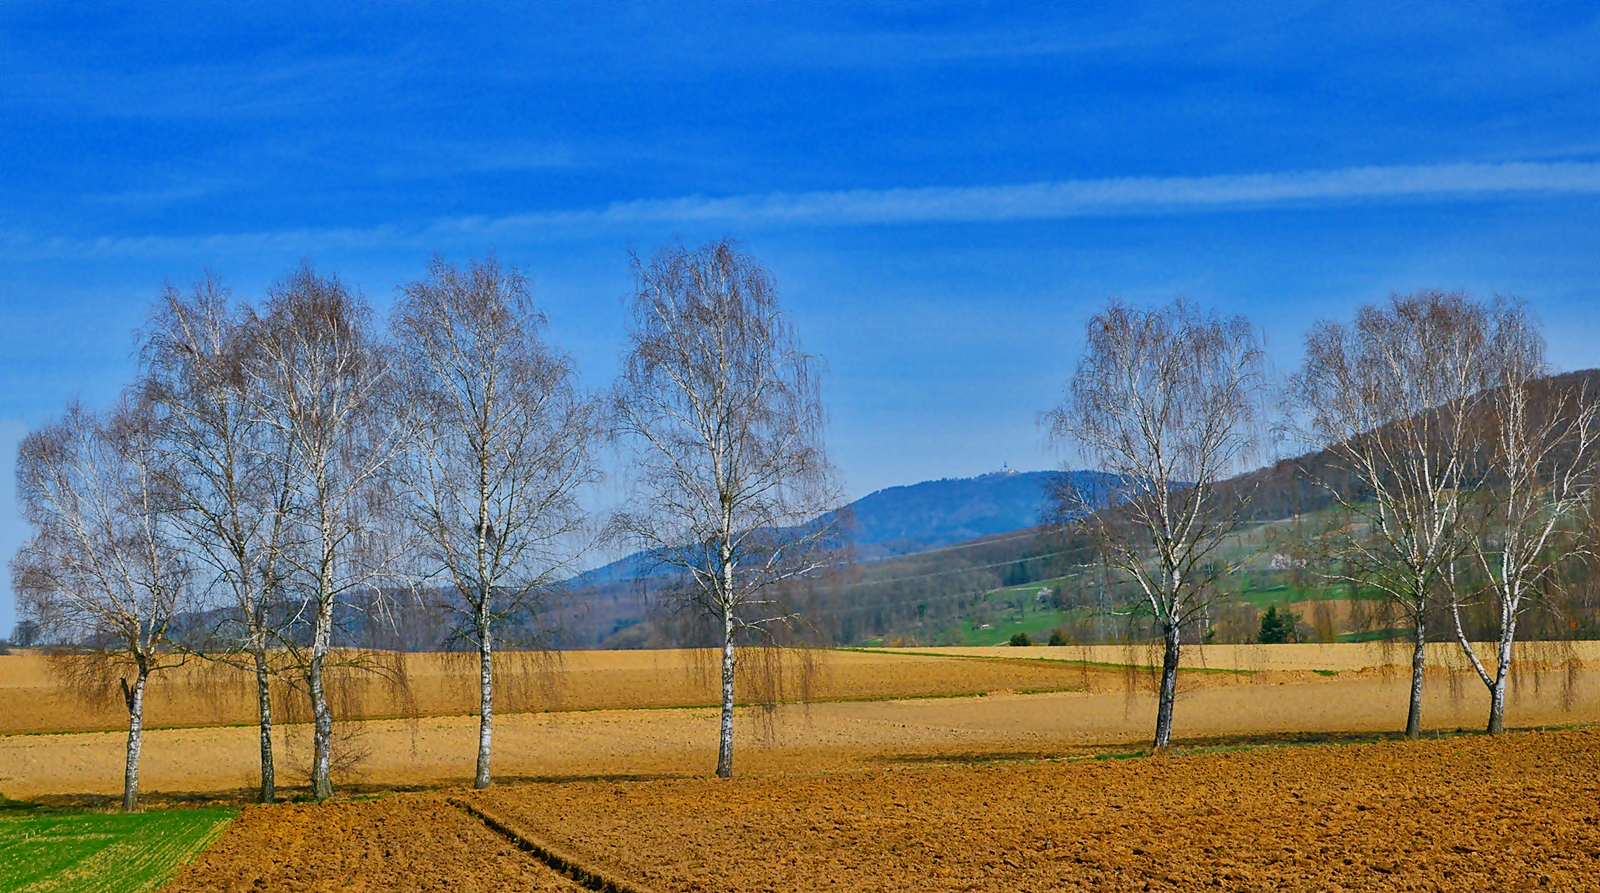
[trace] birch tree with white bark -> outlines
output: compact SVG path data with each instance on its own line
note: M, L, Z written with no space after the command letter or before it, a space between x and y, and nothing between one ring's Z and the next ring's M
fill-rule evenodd
M386 411L393 404L386 392L394 383L389 356L373 330L370 307L335 276L321 276L308 264L269 289L247 373L257 380L260 419L285 448L272 475L285 475L295 504L288 548L283 551L281 584L300 604L297 620L310 625L307 648L286 637L284 642L301 673L313 716L312 795L320 801L333 795L330 771L334 718L329 704L327 671L334 646L336 609L388 604L386 585L399 583L408 542L396 532L394 495L387 489L392 463L409 444L410 432L403 420Z
M582 488L598 479L595 451L600 434L600 402L577 391L572 361L542 340L547 318L534 307L526 278L491 259L459 269L436 257L426 279L406 286L391 323L400 351L401 411L413 416L419 436L397 467L427 549L426 561L457 597L445 603L457 615L456 631L478 654L480 718L475 787L489 787L494 713L494 654L502 622L512 615L537 612L555 585L576 572L575 564L591 546L591 529L579 499Z
M614 519L615 528L647 549L657 567L675 575L678 584L667 591L683 609L697 612L716 626L721 646L721 713L717 776L732 776L736 656L740 643L771 643L779 630L801 619L783 597L785 585L831 564L840 530L825 517L843 501L824 447L824 418L815 359L803 352L793 326L781 310L774 278L728 239L691 250L679 244L659 251L648 264L634 256L635 291L630 307L630 349L615 391L614 411L618 433L635 447L638 494Z
M259 802L274 802L276 789L271 682L279 668L275 659L285 617L281 578L296 494L288 459L294 444L294 430L270 425L260 412L261 382L250 374L257 350L255 320L250 310L238 306L217 280L207 276L187 296L169 286L154 310L145 336L142 393L157 415L162 480L175 502L173 518L207 579L196 583L222 598L226 620L221 629L204 643L203 657L246 668L254 674L260 761Z
M1450 588L1450 608L1456 638L1489 694L1488 733L1504 732L1505 695L1513 661L1518 619L1536 600L1541 587L1553 581L1559 564L1551 552L1571 553L1567 529L1592 500L1596 485L1597 446L1600 442L1600 401L1581 384L1550 380L1544 340L1524 303L1508 299L1491 308L1489 349L1490 389L1484 396L1482 414L1488 480L1482 490L1484 529L1469 540L1469 550L1488 582L1486 590L1496 618L1495 666L1492 673L1472 648L1461 620L1462 593Z
M1229 569L1217 550L1242 524L1249 493L1219 490L1218 484L1258 458L1268 372L1258 332L1243 316L1204 315L1194 304L1182 300L1145 310L1114 301L1088 322L1086 348L1061 404L1044 415L1053 440L1077 448L1091 467L1115 476L1120 483L1109 499L1072 491L1056 494L1058 515L1079 517L1074 523L1093 539L1108 569L1134 582L1153 618L1163 646L1154 748L1169 747L1184 632L1196 629L1214 592L1213 583Z
M151 415L135 402L125 400L109 413L96 413L74 403L62 418L28 434L18 448L18 497L33 534L11 562L13 581L24 614L41 625L57 643L79 652L73 658L95 664L94 669L118 675L129 718L122 809L137 810L145 696L151 675L182 662L168 638L175 615L189 607L192 570L155 468L158 461Z
M1464 555L1468 540L1463 523L1472 501L1480 496L1488 464L1477 460L1484 441L1477 426L1486 388L1492 383L1490 327L1486 306L1463 295L1426 291L1359 308L1353 325L1321 320L1305 338L1306 358L1289 389L1302 418L1300 438L1330 455L1329 468L1342 479L1321 481L1340 509L1327 538L1333 560L1328 577L1377 590L1402 612L1410 628L1413 649L1406 737L1420 738L1428 620L1446 588L1449 568Z

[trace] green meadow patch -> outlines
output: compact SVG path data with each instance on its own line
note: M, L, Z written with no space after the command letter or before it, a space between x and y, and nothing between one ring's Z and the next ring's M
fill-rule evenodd
M221 832L235 815L235 810L220 808L158 810L128 814L52 808L0 798L0 890L33 893L80 893L132 893L155 890L181 866L191 860Z

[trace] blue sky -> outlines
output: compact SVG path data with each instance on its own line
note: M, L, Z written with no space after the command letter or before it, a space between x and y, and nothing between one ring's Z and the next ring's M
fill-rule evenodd
M1109 296L1152 302L1180 295L1257 320L1281 369L1293 368L1304 327L1390 293L1431 286L1523 295L1546 321L1554 360L1568 370L1600 364L1600 14L1592 4L1457 5L1292 3L1176 4L543 4L519 10L476 4L209 4L150 8L10 2L0 7L0 455L8 465L19 434L58 413L70 398L105 404L131 375L133 334L164 279L186 284L210 266L248 298L304 257L358 285L382 308L436 251L458 260L492 251L531 274L558 343L576 357L588 387L605 387L618 365L629 248L734 235L773 270L808 348L826 358L831 447L853 494L917 480L1055 463L1035 424L1075 364L1084 318ZM0 551L13 552L22 528L0 517ZM0 630L10 628L10 601L0 597Z

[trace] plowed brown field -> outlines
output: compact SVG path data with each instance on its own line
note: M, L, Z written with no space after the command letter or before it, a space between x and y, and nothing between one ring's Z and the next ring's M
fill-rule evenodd
M1582 730L1373 744L1266 749L1121 760L930 766L812 775L524 785L463 796L510 831L580 867L642 891L1012 890L1600 890L1600 732ZM219 842L174 882L171 891L335 889L375 877L402 891L495 878L506 889L553 884L547 864L489 840L482 859L462 859L463 847L487 840L445 795L428 794L333 806L250 808Z
M316 806L287 805L246 810L203 855L200 862L185 869L162 890L231 891L452 891L494 893L525 890L578 892L585 889L542 863L533 862L507 840L461 810L444 808L434 800L397 797L380 802L323 804Z

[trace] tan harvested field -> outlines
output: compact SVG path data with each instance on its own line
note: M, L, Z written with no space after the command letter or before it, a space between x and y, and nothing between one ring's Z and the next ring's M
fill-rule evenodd
M665 651L575 651L546 656L509 654L498 657L498 713L702 706L718 704L720 682L714 652L669 649ZM806 653L813 670L805 674L799 656L791 655L780 668L785 699L841 700L974 694L1004 689L1035 691L1081 689L1103 674L1053 661L976 661L831 650ZM371 662L404 680L397 687L375 673L355 675L345 715L362 719L475 715L478 695L476 656L435 654L383 655ZM122 729L127 718L113 679L99 689L99 699L87 700L62 684L43 655L25 652L0 657L0 734ZM181 728L255 723L254 675L225 665L195 661L155 679L146 698L147 728ZM1001 649L986 649L990 656L1013 657Z
M758 773L868 768L945 759L1072 756L1137 748L1147 740L1155 711L1148 673L1016 657L1018 650L998 648L976 657L844 652L827 653L818 692L877 693L877 699L840 700L739 711L737 770ZM680 653L621 652L569 654L566 666L577 679L606 680L622 707L504 715L497 720L495 770L501 780L702 775L715 762L716 710L707 708L631 709L648 695L651 672L667 681L689 678L694 661ZM1386 733L1404 726L1407 677L1370 668L1324 676L1305 669L1185 673L1174 726L1177 740L1191 744ZM477 718L458 712L454 715L354 723L340 749L366 755L341 781L350 790L463 785L471 778ZM106 798L120 790L123 735L118 732L0 736L0 791L12 797ZM157 799L193 795L246 798L257 777L253 726L151 730L145 738L141 787ZM1600 722L1600 668L1573 664L1522 675L1512 694L1507 720L1514 728ZM1476 729L1483 724L1485 696L1476 679L1437 670L1426 686L1425 727L1431 730ZM279 729L280 785L297 785L304 777L307 728L297 725ZM986 692L981 697L914 697L962 692ZM1274 646L1263 650L1282 665L1309 658L1272 656ZM589 703L604 703L601 693L588 691Z
M549 863L483 838L478 829L495 824L500 841L516 840L562 865L624 891L773 891L835 889L884 891L1187 890L1600 890L1600 732L1577 730L1488 737L1252 750L1123 760L897 767L812 775L550 783L501 788L478 794L397 795L364 804L253 808L166 889L172 891L386 889L479 889L486 881L516 888L552 889ZM483 844L492 858L464 860L462 851Z
M964 647L811 651L812 673L805 674L793 656L782 667L785 700L801 700L800 682L806 676L812 701L863 700L974 694L998 691L1120 690L1126 683L1107 667L1159 664L1160 654L1152 646ZM714 653L688 650L578 651L546 656L509 654L497 657L499 713L516 713L715 705L718 695ZM22 652L0 656L0 734L124 729L126 717L112 678L89 699L64 685L39 652ZM345 709L350 719L456 716L477 712L476 657L438 654L383 655L373 662L387 670L399 669L400 685L389 684L378 674L357 674ZM1271 680L1303 678L1315 670L1390 675L1408 671L1410 650L1373 644L1213 645L1185 648L1184 668L1288 675ZM153 729L252 724L255 720L254 675L225 665L196 661L156 678L146 699L146 726ZM1517 660L1530 664L1556 665L1571 659L1600 667L1600 642L1521 644ZM1429 645L1430 666L1463 670L1466 665L1457 645ZM1215 684L1190 676L1188 686ZM1480 646L1482 658L1492 662L1491 650ZM299 709L298 698L281 698Z

